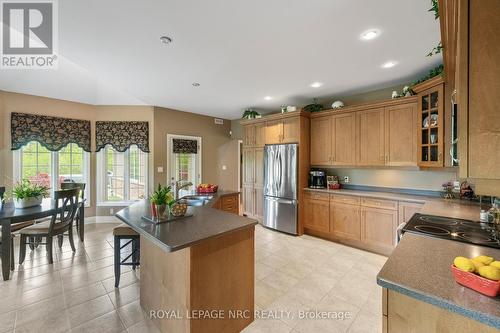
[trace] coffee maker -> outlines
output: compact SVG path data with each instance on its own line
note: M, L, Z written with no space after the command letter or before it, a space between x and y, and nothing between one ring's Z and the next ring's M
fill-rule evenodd
M326 172L323 170L311 170L309 173L309 188L317 188L315 189L327 188L327 181Z

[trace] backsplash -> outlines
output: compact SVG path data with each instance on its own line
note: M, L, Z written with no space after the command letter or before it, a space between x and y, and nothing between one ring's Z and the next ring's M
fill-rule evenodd
M454 180L457 175L453 172L439 172L431 171L409 170L374 169L331 168L325 169L328 175L338 175L342 182L343 176L348 176L350 179L349 185L355 185L381 187L394 188L410 189L434 191L440 191L442 188L442 184L450 180Z

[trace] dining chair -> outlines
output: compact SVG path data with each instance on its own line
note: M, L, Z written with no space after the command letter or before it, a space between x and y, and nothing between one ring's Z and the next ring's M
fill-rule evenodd
M62 190L63 189L72 189L76 188L80 189L80 200L77 212L76 211L75 221L75 225L77 230L77 234L80 235L80 226L84 223L83 219L81 215L81 208L82 210L85 204L85 195L86 183L66 182L64 182L60 184ZM63 238L62 236L58 238L59 246L62 247Z
M60 190L54 192L55 207L58 212L52 216L51 220L35 224L20 230L19 233L21 235L20 242L19 264L23 264L26 254L26 246L34 241L34 239L46 239L46 243L38 242L36 244L45 244L50 265L53 263L53 236L66 235L65 232L68 232L69 241L73 252L76 251L73 238L73 223L79 206L78 203L80 189L74 188L75 189Z

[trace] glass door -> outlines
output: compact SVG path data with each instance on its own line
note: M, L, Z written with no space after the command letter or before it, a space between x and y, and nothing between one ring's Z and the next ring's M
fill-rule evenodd
M419 93L419 166L435 167L439 167L443 166L443 102L443 85L440 85Z

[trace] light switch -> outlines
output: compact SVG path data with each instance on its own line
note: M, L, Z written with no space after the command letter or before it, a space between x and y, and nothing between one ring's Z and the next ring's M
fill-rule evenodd
M226 165L222 165L222 170L226 170L227 168L227 166Z
M159 166L161 167L157 167L157 172L159 173L163 173L163 167Z

